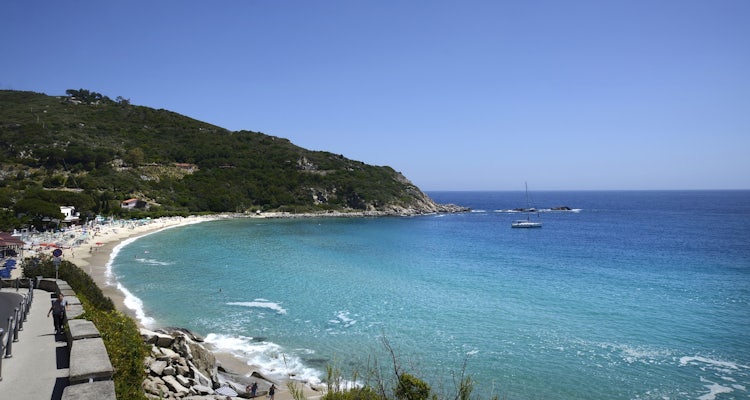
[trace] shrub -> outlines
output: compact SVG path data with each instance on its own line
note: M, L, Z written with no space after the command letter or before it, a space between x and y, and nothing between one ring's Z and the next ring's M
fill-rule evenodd
M148 350L141 337L135 321L126 315L116 310L111 299L105 296L101 290L87 273L74 264L67 261L61 261L58 272L58 278L67 282L75 292L85 311L82 317L94 323L103 339L109 357L114 369L114 378L117 399L146 400L141 384L146 376L143 367L143 361L148 354ZM28 258L23 262L23 273L25 277L31 278L37 276L55 278L55 270L53 259L47 255L32 259Z
M427 383L407 373L401 373L398 378L398 384L395 391L396 398L400 400L427 400L430 396L431 387Z

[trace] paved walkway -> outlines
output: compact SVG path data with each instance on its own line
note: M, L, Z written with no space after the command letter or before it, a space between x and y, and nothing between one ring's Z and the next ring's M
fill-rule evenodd
M23 324L23 329L18 336L19 341L12 343L12 358L2 358L2 380L0 380L0 399L48 399L57 400L61 398L63 390L68 383L68 350L64 335L55 335L53 325L52 318L46 316L51 304L50 292L36 289L34 293L34 298L27 319ZM3 288L0 293L9 292L16 293L15 289ZM7 329L7 321L0 321L0 327ZM27 293L28 289L21 288L18 293Z

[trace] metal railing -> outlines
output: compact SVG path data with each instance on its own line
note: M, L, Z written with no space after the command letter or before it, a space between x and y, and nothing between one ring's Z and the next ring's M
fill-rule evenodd
M14 309L12 314L8 317L7 324L7 331L0 327L0 382L2 379L2 359L12 357L12 349L13 343L19 341L19 331L23 331L23 323L27 320L33 298L34 280L29 278L28 292ZM17 292L19 289L19 280L16 278L15 286Z

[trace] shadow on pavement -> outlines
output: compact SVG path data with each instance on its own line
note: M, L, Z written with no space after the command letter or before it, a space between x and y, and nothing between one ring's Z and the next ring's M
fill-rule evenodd
M61 400L64 389L69 385L69 381L67 377L61 377L56 379L51 398L51 400Z
M69 368L69 350L67 343L64 345L59 345L56 348L56 364L58 370ZM51 400L61 400L64 389L69 385L69 380L67 376L65 377L59 377L56 379L51 398ZM64 335L60 334L56 334L55 339L58 344L65 341Z

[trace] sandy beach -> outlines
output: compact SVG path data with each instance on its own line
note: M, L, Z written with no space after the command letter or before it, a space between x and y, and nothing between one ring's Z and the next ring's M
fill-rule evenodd
M191 216L187 217L172 217L141 221L120 221L110 224L103 224L84 230L79 226L56 235L41 234L31 235L32 241L31 250L25 250L24 257L32 256L38 253L50 253L54 250L48 246L38 245L46 243L62 243L62 259L76 265L88 273L102 290L106 296L111 298L118 310L135 318L134 312L126 307L123 293L112 283L107 275L107 265L111 256L113 249L124 240L141 236L156 232L160 230L218 219L221 216ZM20 269L15 269L11 278L20 277L21 273Z
M150 234L162 230L186 225L233 217L228 215L173 217L133 222L129 221L120 221L116 223L98 225L85 231L80 227L69 230L55 237L40 235L32 238L32 243L60 242L67 238L68 245L61 246L63 253L62 258L78 266L90 275L106 296L111 298L117 309L133 318L139 326L143 327L132 309L128 308L125 303L125 295L117 288L116 284L108 274L107 267L115 247L125 240ZM214 352L221 367L235 375L245 377L242 381L258 380L250 377L253 372L262 372L261 366L252 366L230 354ZM280 400L289 400L293 399L284 382L275 382L278 389L276 398ZM54 249L44 246L32 245L30 250L25 250L24 257L28 257L40 252L45 253L50 252ZM303 390L308 399L320 398L321 393L305 385ZM21 275L20 269L15 269L13 278Z

